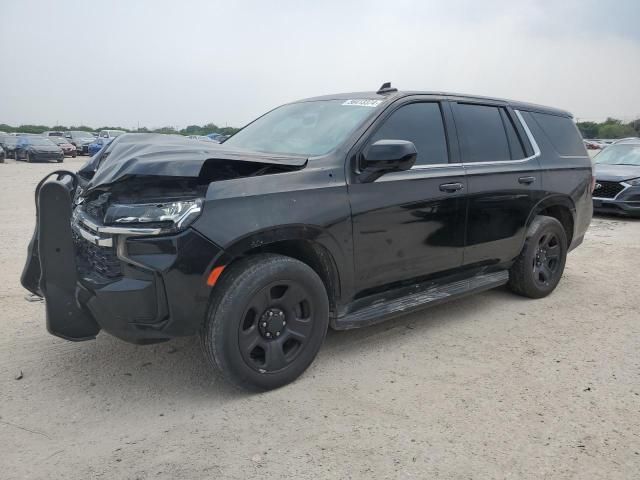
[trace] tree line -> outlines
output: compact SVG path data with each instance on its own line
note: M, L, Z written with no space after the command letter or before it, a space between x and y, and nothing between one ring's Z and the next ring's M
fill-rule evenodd
M625 123L620 120L613 118L608 118L603 122L595 122L589 121L577 122L577 126L584 138L591 139L614 139L630 137L640 137L640 118L627 123Z
M116 130L138 133L152 133L194 135L207 135L213 133L217 133L225 135L232 135L240 129L233 127L220 127L213 123L202 125L190 125L182 129L176 129L170 126L153 129L143 127L135 129L129 129L121 127L105 126L95 129L86 125L72 126L56 125L52 126L40 125L21 125L16 127L5 124L0 124L0 131L11 133L17 132L38 134L45 131L56 130L66 131L70 130L87 131ZM577 122L577 126L584 138L592 138L613 139L629 137L640 137L640 118L627 123L614 118L608 118L602 123L587 121Z
M56 125L52 126L40 125L26 125L12 126L5 124L0 124L0 130L9 133L26 133L39 134L48 131L68 131L72 130L81 131L98 132L104 130L121 130L134 133L155 133L170 134L193 135L207 135L213 133L218 133L224 135L231 135L238 131L238 128L230 127L220 127L213 123L209 123L201 126L197 125L191 125L179 130L169 126L155 129L151 129L144 127L133 129L129 129L117 126L105 126L98 128L94 128L84 125L74 126Z

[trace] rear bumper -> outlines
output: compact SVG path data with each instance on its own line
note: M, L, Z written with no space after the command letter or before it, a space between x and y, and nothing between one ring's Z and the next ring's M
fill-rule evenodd
M39 193L39 215L22 278L23 287L44 295L46 306L47 328L50 333L69 340L85 340L94 338L101 329L126 341L139 344L163 341L173 337L197 334L205 318L210 292L205 280L210 270L224 255L222 250L191 228L176 235L147 237L111 236L112 246L97 245L78 235L78 227L71 225L71 201L73 192L69 181L52 180L44 184Z

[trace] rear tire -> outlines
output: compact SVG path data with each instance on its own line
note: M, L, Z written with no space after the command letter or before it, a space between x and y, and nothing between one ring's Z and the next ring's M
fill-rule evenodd
M534 219L529 229L523 250L509 271L509 279L508 286L514 293L531 298L541 298L550 294L556 287L562 275L566 262L567 248L567 236L563 226L556 218L545 216L539 216Z
M244 258L227 267L215 286L209 311L201 335L201 342L206 357L212 367L231 383L248 390L261 391L277 388L291 382L304 372L317 355L327 332L329 315L329 304L325 286L314 270L304 263L289 257L272 254L260 254Z

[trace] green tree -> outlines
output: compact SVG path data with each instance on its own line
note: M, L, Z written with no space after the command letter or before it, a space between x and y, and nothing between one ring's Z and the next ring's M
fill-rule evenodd
M589 121L579 122L578 121L577 126L581 133L584 138L596 138L598 135L599 124L595 122Z
M619 123L614 123L612 122L608 123L606 122L598 128L598 138L614 139L635 136L636 132L630 125L626 125Z

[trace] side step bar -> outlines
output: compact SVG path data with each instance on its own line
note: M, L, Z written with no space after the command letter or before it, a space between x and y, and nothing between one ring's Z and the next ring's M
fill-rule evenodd
M381 299L365 307L346 314L335 319L334 329L346 330L375 324L406 313L446 302L450 300L497 287L506 284L509 277L507 270L489 273L481 273L466 279L438 286L426 286L422 288L412 288L409 294L390 300Z

